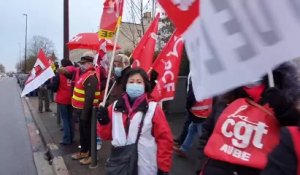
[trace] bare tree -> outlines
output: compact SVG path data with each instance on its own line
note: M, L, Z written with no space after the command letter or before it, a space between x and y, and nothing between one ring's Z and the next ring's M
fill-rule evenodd
M24 71L24 60L19 61L15 66L18 72L26 72L30 72L32 68L35 63L40 49L44 49L43 50L48 58L50 58L54 57L54 59L56 58L54 50L54 46L53 42L49 39L45 37L41 36L33 36L33 37L30 42L29 49L29 55L26 61L26 70Z
M29 55L37 57L38 54L40 49L44 49L43 50L48 58L54 51L54 46L53 42L49 39L45 37L41 36L33 36L33 37L30 43L29 51Z
M131 49L135 48L140 39L144 34L148 27L151 22L153 15L151 15L151 11L153 7L151 5L152 0L130 0L125 2L126 9L124 9L125 22L122 23L120 31L120 34L123 41L120 41L121 44L123 42L130 43L130 47Z
M169 40L171 36L174 31L175 27L168 17L163 17L160 22L159 28L158 41L158 50L160 51L165 45Z

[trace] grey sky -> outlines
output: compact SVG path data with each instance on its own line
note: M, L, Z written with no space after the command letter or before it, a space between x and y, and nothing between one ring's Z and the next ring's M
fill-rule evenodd
M20 59L20 54L24 56L25 32L25 16L21 15L24 13L28 13L28 44L33 35L38 35L45 36L54 42L56 53L60 60L63 55L63 0L0 0L0 63L5 66L7 71L14 70L16 62ZM100 16L102 11L103 0L70 0L70 39L78 33L85 32L96 32L99 25Z

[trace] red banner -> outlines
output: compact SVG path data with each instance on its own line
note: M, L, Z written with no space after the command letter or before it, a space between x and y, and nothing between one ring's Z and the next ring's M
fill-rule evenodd
M160 14L157 14L157 15L146 32L143 37L140 41L138 45L133 52L132 56L134 60L132 67L139 67L143 68L146 72L149 70L151 65L153 61L153 59L155 48L157 38L158 26L159 22Z
M180 35L179 32L174 32L174 33L167 44L157 58L152 66L153 70L155 70L158 74L157 83L151 95L156 101L162 101L171 100L174 98L175 94L175 89L177 81L177 77L179 72L179 67L181 62L183 46L183 40Z
M103 38L101 39L108 38L112 38L114 35L117 27L121 22L122 14L123 10L124 0L106 0L103 5L103 11L102 16L100 21L100 25L99 38Z
M182 0L178 2L174 2L174 0L158 0L158 1L162 7L163 7L167 14L170 19L172 20L176 27L178 32L183 33L193 22L200 14L199 12L200 10L200 0Z

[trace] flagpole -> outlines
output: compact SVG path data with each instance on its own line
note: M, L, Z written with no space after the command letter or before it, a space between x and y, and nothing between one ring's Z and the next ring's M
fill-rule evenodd
M275 87L273 74L271 69L269 72L268 70L268 77L269 87Z
M115 56L117 43L120 31L120 23L117 28L115 42L114 40L114 45L113 49L112 56L109 69L107 80L105 89L104 98L102 105L103 106L105 106L105 104L107 100L108 91L109 83L112 71L114 59ZM100 103L99 107L101 105Z

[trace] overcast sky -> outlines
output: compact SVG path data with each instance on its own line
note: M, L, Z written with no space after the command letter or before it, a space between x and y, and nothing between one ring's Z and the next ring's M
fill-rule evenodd
M5 66L7 71L14 70L16 62L20 59L20 55L24 56L25 32L25 16L21 15L24 13L28 13L28 45L33 35L40 35L48 38L54 42L56 53L60 60L63 55L63 0L0 0L0 63ZM99 25L99 21L102 9L103 0L69 0L70 26L70 39L78 33L85 32L96 32Z

